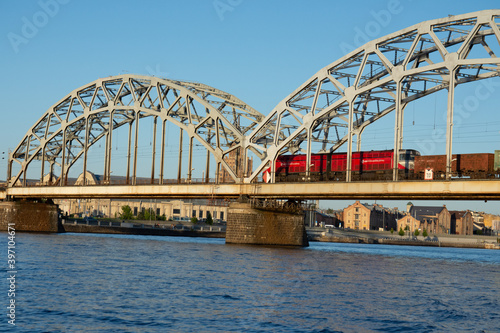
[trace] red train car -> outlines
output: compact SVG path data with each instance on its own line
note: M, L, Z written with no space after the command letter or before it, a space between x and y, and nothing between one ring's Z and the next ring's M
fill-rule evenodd
M491 153L477 153L475 154L458 154L452 155L452 165L451 171L453 177L460 177L478 179L494 178L496 172L494 166L495 154ZM434 178L446 178L446 155L428 155L426 156L418 156L415 158L414 171L417 177L423 179L423 175L426 169L431 168L434 174Z
M369 180L388 179L392 178L392 171L394 154L394 150L385 150L383 151L376 151L354 152L352 155L352 170L354 179L365 179ZM345 178L347 167L347 153L334 153L330 154L311 154L310 180L314 181L341 180ZM277 182L285 182L304 181L307 169L307 155L282 155L277 158L275 178ZM410 174L413 170L415 157L420 155L418 151L414 150L401 150L398 167L402 173ZM270 182L271 167L263 172L263 178L264 182Z

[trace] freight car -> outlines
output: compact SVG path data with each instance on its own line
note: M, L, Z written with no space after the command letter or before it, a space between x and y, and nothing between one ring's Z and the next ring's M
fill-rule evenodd
M376 151L354 152L352 155L352 180L385 180L392 179L394 150L384 150L382 151ZM347 153L333 153L329 154L311 154L310 176L307 180L314 181L324 181L345 180L347 167ZM301 154L296 155L281 155L277 158L275 168L275 178L276 182L294 182L306 180L307 163L307 155ZM413 175L414 163L415 157L421 154L415 150L401 150L398 166L401 177L408 178ZM263 182L269 182L271 178L271 168L267 168L263 174Z
M451 169L452 177L479 179L486 179L498 177L498 166L495 166L495 155L497 155L497 160L500 151L495 151L495 154L490 153L462 154L458 154L452 155L452 162ZM414 171L417 179L424 179L424 174L427 169L432 169L434 179L442 179L446 177L446 155L427 155L425 156L416 156L414 164Z
M452 177L457 178L483 179L500 178L500 150L496 150L494 154L489 153L467 154L456 154L452 156ZM393 150L386 150L382 151L357 152L352 154L352 180L385 180L392 179ZM424 179L426 170L433 169L433 179L446 179L446 155L431 155L421 156L417 150L401 150L398 166L400 174L398 179ZM347 165L347 153L334 153L332 154L311 154L311 164L309 180L314 181L326 181L345 180ZM276 173L275 177L277 182L294 182L306 180L306 155L280 155L276 161ZM263 172L263 182L270 182L271 167Z

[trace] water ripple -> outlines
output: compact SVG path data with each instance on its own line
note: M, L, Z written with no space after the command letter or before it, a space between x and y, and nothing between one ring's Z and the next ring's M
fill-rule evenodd
M121 235L59 234L55 235L21 234L19 238L19 254L16 303L18 307L17 325L20 332L323 332L442 332L454 331L485 332L500 331L500 282L500 259L496 250L431 248L376 245L313 243L306 249L272 248L234 245L226 246L223 239L208 239Z

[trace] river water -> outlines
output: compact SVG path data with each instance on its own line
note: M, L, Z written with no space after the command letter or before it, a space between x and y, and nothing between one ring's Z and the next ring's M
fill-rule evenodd
M378 332L500 332L500 252L495 250L414 247L358 244L312 243L310 247L303 249L253 246L225 245L223 239L87 234L16 234L16 327L8 324L7 309L0 324L0 331L39 332ZM8 282L3 282L2 303L4 310L8 304ZM1 247L7 250L7 233L1 233Z

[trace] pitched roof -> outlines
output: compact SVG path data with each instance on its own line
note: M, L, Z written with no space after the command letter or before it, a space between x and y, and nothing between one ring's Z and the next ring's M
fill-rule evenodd
M419 220L422 220L423 218L432 217L436 217L446 207L442 206L435 207L431 206L412 206L410 209L410 215L415 217Z
M456 218L461 218L468 212L470 211L449 211L450 214L452 218L458 219Z

